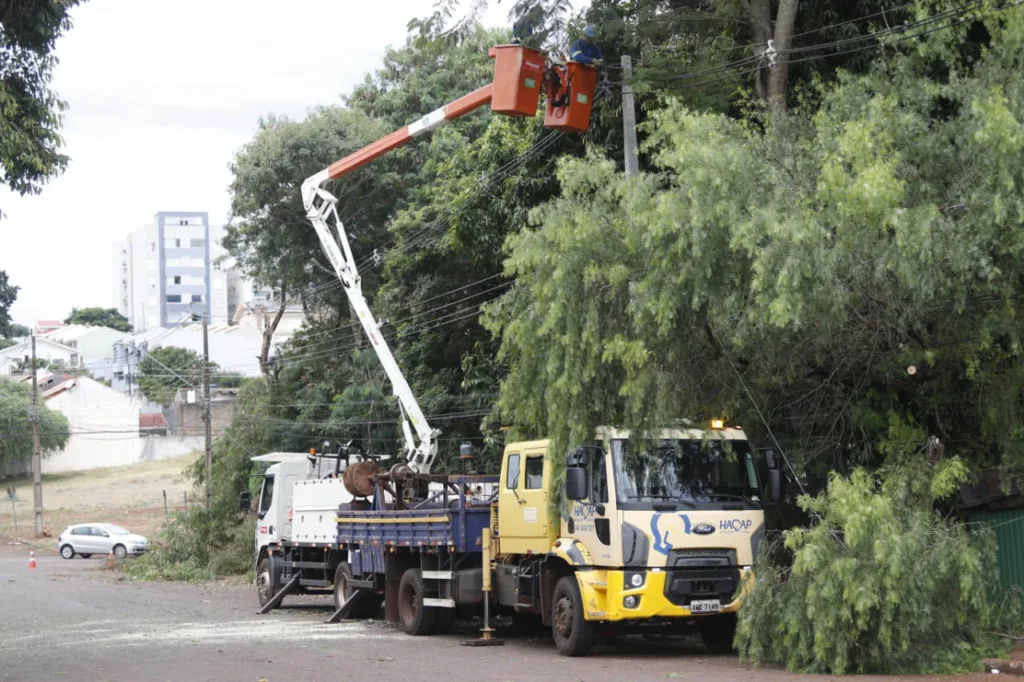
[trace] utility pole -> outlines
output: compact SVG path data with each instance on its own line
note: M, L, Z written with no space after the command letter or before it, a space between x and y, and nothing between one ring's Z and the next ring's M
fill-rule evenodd
M31 336L31 350L32 402L31 417L33 436L33 443L32 466L34 494L35 537L40 539L43 535L43 513L41 471L41 458L40 419L38 405L38 392L36 362L36 338L34 332Z
M202 324L203 336L203 387L204 391L203 410L203 418L205 425L206 486L206 511L212 510L213 495L212 478L212 432L209 361L208 334L208 310L203 312Z
M631 56L622 54L621 62L623 80L622 91L622 113L624 138L625 166L626 174L630 176L639 174L634 96L631 84L632 72Z

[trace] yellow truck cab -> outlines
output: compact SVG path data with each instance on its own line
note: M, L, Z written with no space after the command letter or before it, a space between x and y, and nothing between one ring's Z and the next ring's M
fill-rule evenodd
M551 628L559 652L566 655L582 655L589 649L598 624L666 619L697 628L712 651L730 651L742 593L765 534L758 461L743 431L737 428L660 430L641 441L626 431L601 428L594 444L578 448L568 455L564 475L564 499L560 505L551 505L554 492L549 441L511 443L505 448L497 503L492 522L495 578L500 604L512 604L515 613L538 613ZM523 572L538 574L539 595L512 594L525 588ZM769 471L771 497L779 496L779 471Z

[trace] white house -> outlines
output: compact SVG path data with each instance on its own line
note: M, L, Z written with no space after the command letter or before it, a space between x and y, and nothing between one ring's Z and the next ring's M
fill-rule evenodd
M277 296L270 298L258 294L253 300L238 305L233 318L233 323L241 328L257 330L262 334L273 322L280 308L280 302ZM306 320L306 315L300 303L287 304L273 335L274 341L280 343L290 338L296 333Z
M93 375L108 377L110 368L112 364L114 344L130 335L108 327L73 324L47 332L41 337L58 343L78 351L81 356L83 365L86 369L95 370Z
M73 348L44 337L36 337L36 357L63 368L78 369L83 367L81 352ZM24 340L16 345L0 350L0 375L9 375L21 366L27 367L32 354L31 340Z
M68 419L72 434L64 450L44 457L42 467L43 474L131 464L138 462L142 446L138 425L138 408L124 395L86 377L76 377L67 380L44 392L43 398L48 408L62 413Z
M203 437L174 438L156 434L146 417L140 417L139 407L126 395L88 377L73 377L42 393L47 408L61 412L68 420L72 434L64 450L43 457L42 473L75 471L103 467L122 466L187 454L203 448Z
M135 377L137 383L138 365L145 353L161 347L177 347L191 350L201 355L203 351L202 324L194 323L184 326L149 330L129 336L114 344L112 365L113 371L112 385L120 391L128 392L128 377ZM223 371L236 372L246 377L260 376L259 358L262 348L262 333L255 329L236 326L210 325L208 329L209 356ZM277 346L284 341L275 336L273 347Z

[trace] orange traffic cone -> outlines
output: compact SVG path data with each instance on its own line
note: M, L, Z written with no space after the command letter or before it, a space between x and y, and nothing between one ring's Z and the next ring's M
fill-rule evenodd
M36 567L36 560L34 551L30 551L30 554L28 567L31 569L35 569Z

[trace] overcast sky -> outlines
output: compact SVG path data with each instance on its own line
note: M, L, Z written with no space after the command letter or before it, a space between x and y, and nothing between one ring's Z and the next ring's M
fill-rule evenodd
M72 11L75 27L59 41L53 87L69 105L63 130L71 165L65 173L48 184L40 196L20 198L0 187L0 206L8 216L0 222L0 267L21 290L11 313L15 321L30 326L38 319L63 319L73 306L114 307L112 245L162 210L208 210L212 224L223 224L228 212L229 163L238 148L252 137L258 116L270 112L300 118L313 105L333 103L379 64L386 46L404 43L408 19L429 14L434 0L290 0L174 0L90 0ZM503 25L509 2L492 2L485 19L488 25Z

